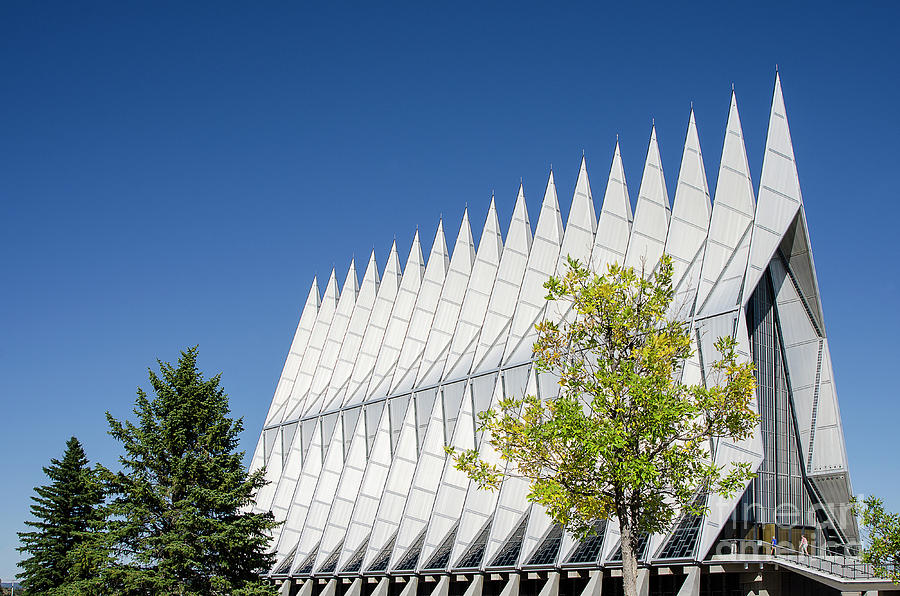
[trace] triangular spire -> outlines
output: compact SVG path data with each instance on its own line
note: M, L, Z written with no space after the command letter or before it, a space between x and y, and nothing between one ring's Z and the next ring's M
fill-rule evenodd
M332 308L336 308L339 297L338 286L336 276L336 272L334 268L332 268L321 303L322 307L329 306Z
M740 294L747 265L754 215L756 209L749 167L735 93L732 92L728 119L717 181L706 250L702 267L701 278L696 304L698 313L707 316L735 308L740 300Z
M452 268L456 265L463 269L470 269L475 260L475 247L471 229L467 207L465 207L463 216L458 235L455 243L450 266ZM454 263L458 251L461 251L458 261Z
M266 426L279 421L295 380L315 323L321 300L316 275L313 280L304 305L293 340L274 394L266 420ZM264 464L262 451L257 449L253 457L251 465L252 469L258 469Z
M668 228L670 212L670 205L658 147L655 124L652 128L647 155L637 202L631 235L626 256L626 264L639 271L643 267L648 275L655 269L664 250Z
M350 378L356 360L360 352L360 347L366 332L379 292L379 275L374 249L368 263L352 314L346 332L340 345L337 361L333 363L321 361L319 366L331 370L331 376L323 373L321 379L327 382L323 388L314 382L313 386L321 392L322 410L329 410L340 406L342 392Z
M440 375L444 368L449 346L458 321L476 256L467 209L465 208L462 220L447 274L421 359L420 364L412 369L416 374L407 382L420 385L421 376L429 373L432 378ZM403 387L404 380L395 387Z
M776 78L763 163L760 180L758 202L750 251L750 258L743 294L744 302L748 299L763 273L802 204L802 198L782 92L780 77L776 72Z
M710 222L711 206L706 176L693 109L691 109L675 196L674 206L665 251L673 260L673 273L672 284L676 291L676 298L673 302L673 307L681 314L689 317L693 309L693 304L698 286L704 246Z
M433 326L435 315L448 274L449 261L442 219L440 220L421 286L419 290L395 370L390 380L388 395L403 389L411 388L415 381L418 367L424 352L429 333Z
M364 395L371 396L378 392L384 396L389 389L411 320L419 295L426 269L424 263L418 229L414 237L406 265L391 315L384 333L384 339L381 345L370 381ZM435 262L431 269L441 265L446 254L446 245L443 239L442 226L439 225L431 256Z
M515 308L532 244L532 234L525 200L523 184L520 184L500 263L473 361L473 372L493 369L498 366L503 355L510 322Z
M590 258L597 225L597 220L586 165L586 160L583 155L581 162L566 226L557 266L557 272L562 272L565 268L567 256L577 259L583 264L587 264Z
M476 342L484 322L489 301L497 274L503 248L503 241L493 195L480 239L469 282L443 368L435 367L431 370L421 369L419 375L419 385L435 383L442 378L459 377L469 373L476 346Z
M361 292L365 291L369 291L373 292L373 296L377 291L378 285L380 281L379 273L374 248L364 273L363 280L360 289Z
M633 216L618 140L617 140L601 210L591 258L591 267L595 272L604 273L608 265L615 262L623 265L630 235Z
M384 282L392 283L398 286L402 275L402 270L400 265L396 241L393 240L382 278Z
M359 283L355 265L355 258L352 258L350 264L341 293L341 297L344 297L346 292L349 290L354 298L359 289Z
M544 314L547 303L544 284L551 275L555 274L563 236L563 226L560 213L554 177L551 169L546 188L532 248L509 333L503 359L507 363L516 363L531 358L533 345L536 334L534 326Z

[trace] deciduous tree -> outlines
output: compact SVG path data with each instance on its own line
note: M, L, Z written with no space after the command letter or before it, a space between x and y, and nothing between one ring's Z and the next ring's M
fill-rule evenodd
M507 472L530 479L530 500L543 505L553 519L580 536L588 535L597 520L616 519L620 526L625 594L636 595L637 549L641 536L669 529L678 513L701 514L706 505L701 497L710 491L729 494L744 486L753 473L746 464L723 469L713 464L710 444L716 440L741 440L749 436L758 419L753 409L754 381L752 364L740 360L733 337L719 338L715 344L720 354L704 384L682 384L681 373L692 352L689 324L671 317L673 296L671 259L665 255L651 275L612 264L604 275L595 274L570 257L565 275L549 278L547 299L569 314L560 322L546 320L538 325L534 353L536 370L559 377L558 397L505 398L498 407L481 414L481 427L489 433L491 444L509 465ZM504 477L498 467L480 459L476 450L456 454L456 465L485 487L497 488Z
M893 513L885 509L882 499L869 495L862 503L854 502L854 508L861 517L867 533L862 554L863 561L873 565L877 574L881 577L889 579L895 583L900 584L900 514Z

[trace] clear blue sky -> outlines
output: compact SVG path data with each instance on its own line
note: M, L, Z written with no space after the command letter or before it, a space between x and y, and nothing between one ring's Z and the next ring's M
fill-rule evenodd
M175 360L183 347L199 343L203 369L222 372L235 414L246 419L242 447L252 452L312 277L326 277L334 264L342 278L352 256L365 259L374 245L381 266L395 234L404 258L417 223L429 243L441 213L454 234L466 202L480 226L493 188L505 228L521 176L534 215L552 163L565 213L584 149L597 202L602 197L616 133L620 135L627 176L635 199L651 124L655 117L669 189L674 189L690 104L695 108L711 189L717 170L732 83L736 86L753 176L758 180L776 63L781 72L819 275L855 490L882 495L900 510L900 481L895 457L900 403L896 380L897 310L898 133L897 4L863 9L847 3L661 3L510 5L416 3L407 6L292 3L71 3L22 1L0 3L0 297L0 577L10 578L19 556L14 550L33 486L44 483L40 467L60 454L69 435L78 435L92 460L114 463L119 447L106 435L105 410L126 417L154 359Z

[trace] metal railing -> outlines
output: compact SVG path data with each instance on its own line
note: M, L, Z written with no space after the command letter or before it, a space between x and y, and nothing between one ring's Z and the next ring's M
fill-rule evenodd
M844 579L870 579L875 580L880 579L871 564L865 563L859 558L817 549L809 548L809 552L805 553L786 546L776 545L759 540L730 539L719 542L715 551L715 555L735 555L739 561L742 554L754 556L754 561L762 557L770 559L774 562L784 562Z

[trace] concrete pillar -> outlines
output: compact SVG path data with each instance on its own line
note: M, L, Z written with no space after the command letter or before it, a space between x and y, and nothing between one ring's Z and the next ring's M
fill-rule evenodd
M465 591L464 596L481 596L483 591L484 577L483 575L475 575L472 581Z
M402 591L400 596L415 596L417 588L418 581L418 577L412 576L408 581L406 585Z
M677 595L678 596L699 596L700 592L700 567L694 566L685 568L686 577L684 582Z
M389 581L390 581L388 577L384 577L380 579L377 585L373 591L371 596L388 596Z
M580 596L601 596L603 584L603 572L599 570L590 571L590 577L588 582Z
M297 595L298 596L311 596L313 589L314 583L312 579L308 579L303 582Z
M441 577L433 591L431 592L431 596L449 596L449 585L450 577L445 575ZM410 594L415 594L415 591Z
M550 572L548 577L538 596L558 596L559 594L560 576L558 572Z
M292 584L292 580L286 579L281 585L278 592L279 596L290 596L291 592Z
M638 570L636 584L638 596L649 596L650 569L646 568L642 568Z
M500 596L519 596L520 575L516 574L511 574L506 584L500 594Z

